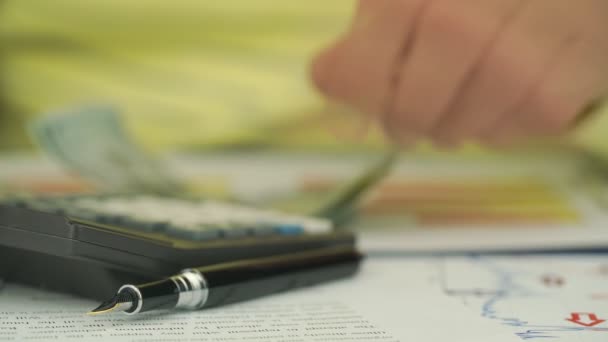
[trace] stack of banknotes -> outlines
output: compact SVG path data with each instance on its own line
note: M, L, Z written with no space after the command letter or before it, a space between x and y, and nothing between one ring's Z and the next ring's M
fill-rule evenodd
M30 130L33 139L46 154L72 172L99 185L100 189L107 191L164 193L169 194L179 192L181 185L167 170L164 165L150 156L132 140L123 127L118 111L110 105L93 105L46 115L32 124Z

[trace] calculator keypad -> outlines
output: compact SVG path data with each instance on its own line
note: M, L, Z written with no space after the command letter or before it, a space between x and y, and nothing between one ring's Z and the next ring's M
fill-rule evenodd
M122 227L148 233L159 233L175 238L185 240L205 241L221 239L235 239L256 236L316 234L332 232L332 221L318 218L287 214L275 210L261 209L248 206L209 200L199 201L149 195L125 195L123 196L77 196L73 197L19 200L12 201L13 205L59 214L108 225Z

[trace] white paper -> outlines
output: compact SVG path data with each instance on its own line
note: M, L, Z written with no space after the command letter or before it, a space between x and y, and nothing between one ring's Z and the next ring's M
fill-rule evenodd
M542 256L450 258L444 260L442 281L446 295L461 299L466 306L485 319L510 328L514 334L525 340L538 340L592 342L608 341L608 257L604 255L591 256L561 255Z
M86 342L106 340L119 341L309 341L437 341L498 342L519 340L508 328L485 319L460 303L459 299L444 295L441 281L442 265L439 259L402 260L374 260L365 261L362 271L353 279L291 292L228 307L192 312L154 313L134 317L121 314L111 314L104 316L88 316L83 313L96 306L95 302L9 284L0 293L0 341L34 341L53 340Z

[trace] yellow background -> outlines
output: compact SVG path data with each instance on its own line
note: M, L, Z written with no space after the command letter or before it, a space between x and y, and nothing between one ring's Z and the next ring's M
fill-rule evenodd
M142 143L154 149L266 143L279 143L284 146L324 146L335 144L336 140L328 127L334 119L323 113L323 102L308 81L308 66L313 55L347 28L354 6L354 0L316 0L296 1L264 0L157 0L137 1L115 0L13 0L0 3L0 42L2 48L2 92L23 122L37 115L89 103L111 103L123 110L128 127ZM602 127L608 127L607 123L590 125L581 137L595 145L608 143ZM14 128L5 128L3 135L10 135Z
M171 147L232 143L271 138L272 132L282 132L272 127L290 126L319 109L321 100L308 81L307 70L311 56L348 26L353 2L344 0L319 1L227 0L130 1L118 0L89 1L75 0L19 0L5 2L0 10L0 34L5 50L2 67L3 90L10 103L26 117L88 103L113 103L123 110L130 128L149 147Z

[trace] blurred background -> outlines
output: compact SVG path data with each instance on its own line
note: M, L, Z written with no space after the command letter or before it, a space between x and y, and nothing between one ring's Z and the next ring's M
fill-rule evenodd
M296 1L262 0L176 0L172 1L76 0L0 0L0 194L85 192L129 189L143 191L178 184L192 194L240 200L304 213L319 205L323 198L358 188L365 170L372 169L386 146L378 131L363 140L340 137L340 132L350 133L358 127L353 113L330 105L314 90L307 74L312 57L349 27L356 0L318 0ZM608 117L601 109L572 134L563 139L511 150L491 151L470 144L457 151L439 151L426 144L405 150L391 175L364 197L357 219L362 227L409 227L408 233L427 234L430 242L454 243L464 230L478 237L479 230L500 232L531 225L539 226L538 241L546 241L545 227L588 227L589 237L594 236L608 209L608 135ZM36 135L31 123L75 111L77 115L39 123ZM151 161L143 151L157 152L163 157ZM91 103L117 109L98 111ZM448 236L453 231L455 238L437 240L437 236ZM268 155L252 151L272 149ZM465 241L479 242L464 234Z
M85 104L96 103L110 104L120 109L129 131L143 145L153 150L211 149L219 147L240 147L273 146L322 149L346 147L328 127L348 125L347 115L328 115L323 101L309 82L308 69L312 56L347 28L355 5L355 0L311 0L303 2L267 0L235 0L227 1L191 0L131 2L116 0L54 0L0 0L0 149L29 147L24 126L34 117ZM603 137L608 122L589 124L577 138L587 144L608 151L608 139ZM608 121L605 114L594 120Z
M0 122L0 147L5 148L29 146L23 125L34 117L53 111L88 103L110 103L121 109L129 129L143 145L156 150L281 143L282 146L308 146L332 144L335 139L322 128L331 117L324 115L322 101L309 83L308 68L311 57L343 31L348 24L354 5L353 0L311 1L238 0L224 1L191 0L134 2L115 0L94 1L64 0L5 0L0 2L0 57L1 61Z

